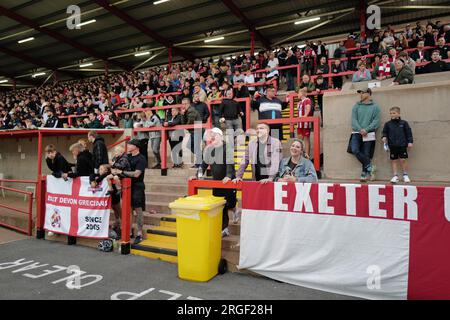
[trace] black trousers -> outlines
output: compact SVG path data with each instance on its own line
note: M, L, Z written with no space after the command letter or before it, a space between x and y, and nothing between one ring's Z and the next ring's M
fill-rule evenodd
M232 189L213 189L213 195L219 197L224 197L226 201L226 202L223 209L222 224L222 230L223 230L228 227L229 223L228 210L233 209L236 207L237 201L236 194L236 190Z
M148 166L149 161L148 160L148 145L149 139L141 139L139 148L140 154L142 154L145 158Z

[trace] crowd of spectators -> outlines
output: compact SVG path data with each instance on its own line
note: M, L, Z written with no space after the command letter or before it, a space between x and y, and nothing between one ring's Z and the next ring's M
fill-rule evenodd
M439 21L425 25L418 22L414 28L408 24L402 32L397 32L390 26L364 38L352 34L331 53L325 43L308 41L302 45L263 51L253 55L248 53L231 57L216 59L188 61L172 65L171 69L156 67L148 70L122 73L44 85L38 88L30 88L14 91L0 92L0 129L10 129L61 128L66 127L95 129L114 127L133 128L151 118L154 114L136 113L123 113L119 118L115 111L176 105L187 98L200 110L206 101L247 97L264 94L267 86L250 84L256 83L275 84L286 84L288 91L295 90L296 68L278 70L277 67L301 64L302 76L300 88L307 87L308 93L330 89L341 89L346 76L338 75L343 72L354 71L353 81L395 78L394 84L412 83L414 74L450 70L445 60L450 58L450 25L442 25ZM227 103L235 108L232 112L224 111L224 106L213 108L212 115L215 124L221 121L236 129L236 117L245 117L240 107ZM172 118L170 107L155 111L162 125ZM69 121L68 116L81 116ZM410 69L403 71L399 81L399 72L403 69ZM415 49L409 55L406 49ZM429 62L426 66L421 62Z

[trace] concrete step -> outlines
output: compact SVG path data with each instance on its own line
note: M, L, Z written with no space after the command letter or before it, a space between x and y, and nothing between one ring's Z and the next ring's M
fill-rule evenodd
M187 176L146 176L144 180L144 183L149 184L182 184L186 183L187 185L189 177Z
M240 235L241 227L240 223L229 223L229 224L228 228L231 235L241 236Z
M176 232L176 228L164 226L151 226L151 227L145 230L146 234L146 239L149 240L159 242L172 243L176 243L177 241Z
M171 213L171 209L168 207L168 203L164 202L160 202L154 201L156 202L152 202L146 203L146 210L147 212L151 212L153 210L161 214L169 214Z
M159 184L153 183L147 183L145 184L146 188L146 192L159 192L164 193L187 194L188 192L188 184L172 183Z
M140 244L136 245L132 244L131 247L131 254L137 255L152 259L164 261L172 263L177 263L178 258L177 257L177 253L176 244L170 243L161 242L152 240L143 240Z
M163 176L166 177L188 177L196 173L196 169L187 168L185 169L171 169L167 170L167 176ZM145 173L145 177L155 176L157 177L161 177L161 170L146 170Z
M226 260L227 262L232 264L237 265L239 264L239 259L240 253L235 251L223 250L222 251L222 258Z
M222 251L230 251L239 252L240 250L240 236L235 235L231 235L222 239Z
M187 194L181 193L173 193L153 192L146 192L146 202L149 203L157 201L160 202L165 202L168 204L178 199L179 198L183 197Z

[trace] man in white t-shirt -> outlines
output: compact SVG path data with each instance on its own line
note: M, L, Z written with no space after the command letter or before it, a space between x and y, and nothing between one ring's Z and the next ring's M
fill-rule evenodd
M279 74L278 70L276 69L279 65L279 61L278 60L273 52L271 52L269 58L268 64L267 67L267 71L269 72L267 75L267 80L271 80L274 78L278 78Z

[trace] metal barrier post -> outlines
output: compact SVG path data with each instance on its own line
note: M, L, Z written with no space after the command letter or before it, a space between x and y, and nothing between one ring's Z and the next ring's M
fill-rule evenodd
M320 153L321 155L320 148L320 118L318 117L314 117L313 126L314 124L314 165L317 172L320 172Z
M131 247L130 241L131 223L131 180L130 178L126 178L122 180L122 205L121 228L121 254L126 255L130 253Z
M46 207L45 203L46 191L46 181L45 176L40 176L39 174L38 178L37 193L36 200L37 204L36 223L36 238L39 239L45 239L45 232L44 228L45 216Z
M160 151L161 157L161 175L163 176L167 176L167 167L168 169L167 160L167 130L164 128L165 129L161 130L161 153Z
M293 122L294 118L294 100L295 94L293 94L291 93L289 97L289 105L290 111L289 109L290 114L290 118ZM294 123L291 122L290 127L290 134L291 138L294 138L295 136Z

